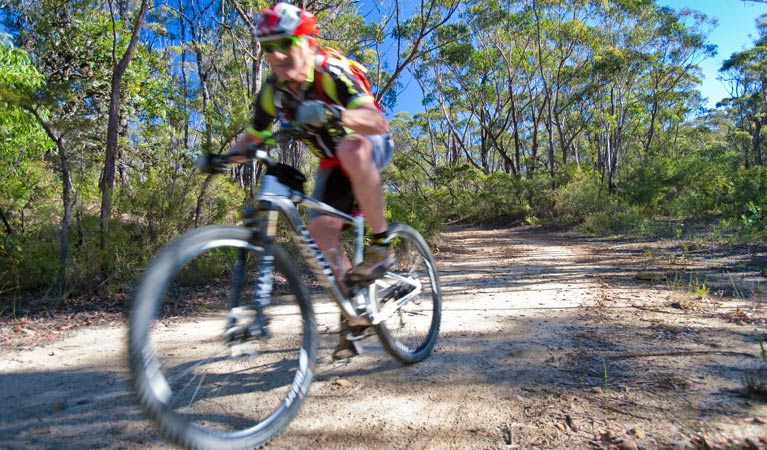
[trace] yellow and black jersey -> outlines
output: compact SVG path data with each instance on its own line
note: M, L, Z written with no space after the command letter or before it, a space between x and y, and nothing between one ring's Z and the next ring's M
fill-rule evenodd
M267 78L257 96L252 126L248 131L257 136L270 129L276 119L285 127L293 123L298 106L303 102L309 100L320 100L339 105L347 109L353 109L363 104L374 104L375 100L360 84L360 83L350 71L347 62L331 58L318 54L314 63L300 89L298 95L294 95L274 74ZM325 128L314 132L307 130L312 136L304 141L314 154L321 158L334 156L336 148L343 138L352 131L348 129Z

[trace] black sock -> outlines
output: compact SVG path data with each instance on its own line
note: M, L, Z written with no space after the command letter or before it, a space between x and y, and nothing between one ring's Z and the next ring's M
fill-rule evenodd
M386 240L388 236L388 234L385 230L384 232L372 234L372 244L382 246L388 246L389 244Z

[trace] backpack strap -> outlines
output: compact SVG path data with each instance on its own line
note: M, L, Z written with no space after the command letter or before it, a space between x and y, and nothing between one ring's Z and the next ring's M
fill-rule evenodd
M363 65L353 60L348 58L338 50L330 47L320 47L316 55L314 79L314 89L319 99L328 104L334 103L329 97L323 86L323 74L327 72L328 59L336 60L346 65L348 71L366 94L373 98L375 106L382 112L382 107L375 97L372 92L370 83L366 76L367 68Z
M314 83L313 82L315 92L320 100L327 104L331 104L332 103L325 91L322 85L322 80L323 72L320 71L317 64L315 64Z

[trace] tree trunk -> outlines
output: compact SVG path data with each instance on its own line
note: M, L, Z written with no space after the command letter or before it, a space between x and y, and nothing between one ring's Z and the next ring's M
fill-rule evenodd
M14 234L14 231L8 220L6 215L2 209L0 209L0 221L1 219L6 230L6 235L10 235Z
M63 215L61 223L59 265L56 280L52 290L58 295L64 294L66 283L66 271L68 263L68 237L72 216L72 210L73 202L71 196L72 187L70 171L68 165L68 159L60 139L56 144L60 159L62 190Z
M607 160L608 168L608 192L613 193L617 187L616 177L620 146L620 136L616 133L611 133L607 140L608 156Z
M517 116L517 111L515 101L512 93L512 99L510 107L511 109L511 118L513 126L514 157L515 165L516 167L515 174L522 169L521 162L521 147L522 147L520 134L519 129L520 122Z
M109 223L111 216L111 196L114 186L117 146L120 123L120 110L121 82L138 44L139 36L149 4L149 0L142 0L141 6L134 25L129 45L119 62L114 51L117 44L117 36L113 34L113 71L112 75L108 123L104 166L101 179L100 188L102 195L102 200L100 212L101 249L106 251L109 238Z
M754 132L752 138L752 151L754 159L754 166L762 166L763 162L761 148L761 130L763 123L758 117L754 119Z

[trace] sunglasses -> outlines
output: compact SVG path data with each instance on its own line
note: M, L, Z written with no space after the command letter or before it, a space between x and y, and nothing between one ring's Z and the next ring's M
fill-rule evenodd
M261 43L261 47L264 53L268 54L272 54L278 51L284 54L290 51L292 47L297 45L303 38L299 36L292 36L280 40L274 41L270 41Z

